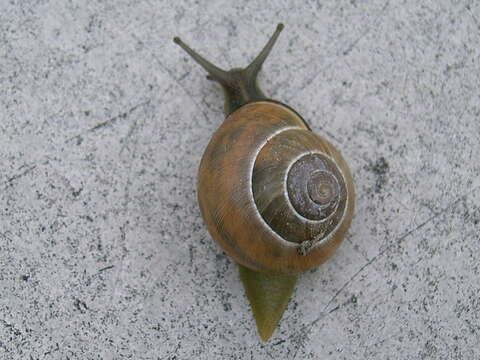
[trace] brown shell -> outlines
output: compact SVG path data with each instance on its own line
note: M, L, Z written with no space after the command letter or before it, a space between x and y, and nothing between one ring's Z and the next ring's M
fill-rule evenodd
M351 173L341 154L326 140L310 131L298 114L282 104L264 101L244 105L229 116L214 134L204 154L199 168L198 187L198 196L201 212L211 235L234 260L243 265L257 271L282 274L295 274L317 267L329 258L340 244L351 222L354 209L354 188ZM314 217L302 216L284 196L288 173L295 158L318 153L318 161L324 161L327 166L338 168L342 181L344 200L337 203L327 221L321 221ZM299 244L319 234L328 234L312 247L306 255L299 254Z

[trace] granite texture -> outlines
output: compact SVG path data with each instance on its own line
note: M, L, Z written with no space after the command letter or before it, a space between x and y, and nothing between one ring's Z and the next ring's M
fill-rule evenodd
M269 1L232 3L224 0L156 2L152 0L90 1L0 1L0 359L480 359L480 314L480 118L480 5L479 1L429 0ZM176 34L225 69L245 65L259 51L280 20L287 25L259 79L265 92L297 109L313 127L339 147L351 166L358 190L358 205L352 227L344 244L325 265L302 276L280 327L270 342L260 343L235 264L213 243L202 222L196 199L196 172L203 149L223 119L221 89L171 41Z

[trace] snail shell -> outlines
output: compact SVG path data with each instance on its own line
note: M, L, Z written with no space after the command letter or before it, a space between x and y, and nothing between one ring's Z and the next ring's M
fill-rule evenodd
M198 197L202 214L212 236L232 258L242 265L257 271L279 274L296 274L318 266L329 258L340 244L351 222L354 208L354 190L352 176L344 159L330 142L310 130L302 118L290 108L280 103L269 101L258 101L243 106L230 114L213 136L204 154L199 168L198 187Z

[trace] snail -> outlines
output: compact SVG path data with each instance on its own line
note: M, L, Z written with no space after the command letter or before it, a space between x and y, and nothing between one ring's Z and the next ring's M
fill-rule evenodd
M292 294L299 274L317 267L330 258L342 241L350 225L353 216L355 199L353 179L347 163L338 150L326 139L314 133L306 122L294 109L280 102L268 98L258 86L257 76L284 26L280 23L267 43L257 57L246 68L236 68L226 71L212 64L175 36L174 41L208 72L208 79L218 82L224 90L226 119L213 135L202 157L198 172L197 195L202 216L213 239L217 241L226 253L238 263L241 279L253 312L260 338L265 341L271 337L285 310Z

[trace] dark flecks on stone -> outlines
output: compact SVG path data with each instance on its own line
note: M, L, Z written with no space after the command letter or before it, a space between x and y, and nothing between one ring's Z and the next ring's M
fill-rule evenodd
M85 313L88 308L85 302L77 298L75 298L74 301L74 307L82 313Z
M376 161L372 168L373 171L378 174L385 174L387 173L389 169L389 165L385 158L382 156Z
M350 303L356 304L358 300L356 296L356 295L353 294L351 297L350 301L352 302Z
M72 193L72 194L75 198L79 196L83 190L83 188L81 188L77 190L73 190Z
M389 165L386 159L383 156L378 159L377 160L370 168L374 173L376 175L375 190L376 193L379 193L383 188L387 182L388 181L387 174L389 171Z

